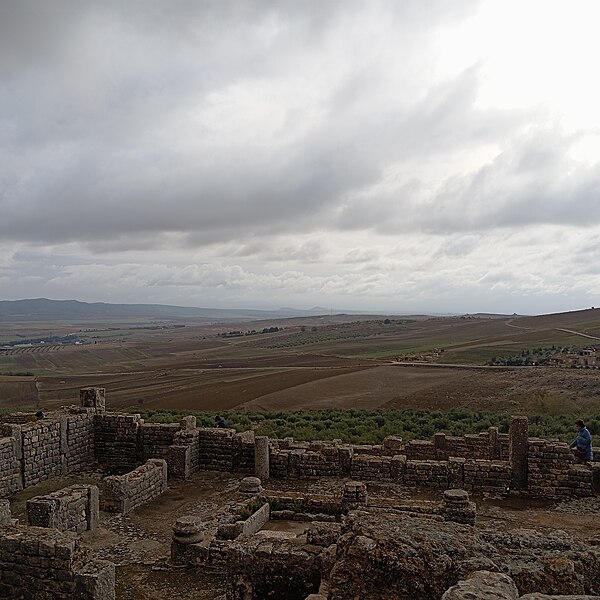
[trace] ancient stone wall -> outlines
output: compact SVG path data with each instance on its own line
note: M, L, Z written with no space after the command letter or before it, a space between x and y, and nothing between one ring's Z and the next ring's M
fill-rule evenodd
M0 498L6 498L23 488L23 484L21 470L21 455L20 428L16 427L14 434L19 438L13 437L13 428L10 426L0 426L0 435L8 437L0 437Z
M199 428L199 468L205 470L209 470L232 471L234 463L234 442L235 430L229 429L207 428Z
M463 467L463 479L460 487L469 490L486 492L490 493L505 494L511 486L511 468L510 463L502 461L470 460L465 460Z
M75 533L35 527L0 527L0 597L10 600L27 598L33 600L115 600L115 564L105 561L90 561L89 549L81 546Z
M379 456L364 454L356 454L352 456L351 467L351 476L356 479L366 480L391 479L391 462L392 458L387 456Z
M55 476L66 473L66 435L62 435L66 426L66 418L58 420L44 419L34 422L21 425L23 478L25 488Z
M120 476L110 476L104 479L106 489L102 499L102 508L107 511L118 512L125 514L136 507L149 501L159 496L167 490L167 464L165 460L159 459L149 459L146 463L130 472Z
M17 424L0 424L0 495L8 496L22 486L28 486L58 474L77 472L95 459L105 467L120 472L130 471L148 458L163 458L168 461L170 476L186 478L200 469L256 474L258 469L262 478L331 477L351 477L362 480L389 480L410 485L441 488L457 486L473 491L504 493L510 490L518 493L550 497L590 496L594 491L593 468L575 466L567 445L545 440L529 439L527 417L513 417L509 434L501 434L493 427L486 432L458 437L438 433L430 440L415 440L405 444L400 436L388 436L381 445L345 445L341 440L298 442L290 438L270 440L251 431L237 433L232 429L197 428L194 416L184 417L179 424L147 424L137 415L104 412L104 390L100 388L84 388L81 393L82 407L49 413L43 420L31 421L32 415L22 414L15 417ZM596 487L600 487L600 469L596 468Z
M576 465L572 454L567 444L536 438L529 438L528 449L528 491L533 495L558 497L581 496L587 496L592 495L592 472L588 467Z
M69 473L77 472L95 462L94 421L94 409L88 408L70 408L67 417L67 435L66 468Z
M247 473L251 474L255 472L255 438L254 431L246 431L235 434L233 441L233 467L236 472Z
M127 470L135 468L140 463L140 451L139 434L141 419L139 414L129 414L107 413L94 416L95 457L98 462L106 467L118 470Z
M96 528L99 517L99 491L96 485L73 485L43 496L37 496L28 500L26 504L28 521L31 526L54 528L63 531L72 531L78 533Z
M175 443L175 435L179 430L179 423L167 424L142 423L140 426L140 433L141 455L142 459L157 458L166 459L169 452L169 447Z

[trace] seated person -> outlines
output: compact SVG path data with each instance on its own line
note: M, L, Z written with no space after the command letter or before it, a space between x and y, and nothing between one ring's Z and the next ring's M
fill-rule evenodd
M219 428L229 428L229 424L220 416L218 414L215 418L215 426Z
M577 438L569 445L573 449L573 453L578 463L589 463L593 460L592 441L592 436L582 420L577 420L575 423L575 429L578 433Z

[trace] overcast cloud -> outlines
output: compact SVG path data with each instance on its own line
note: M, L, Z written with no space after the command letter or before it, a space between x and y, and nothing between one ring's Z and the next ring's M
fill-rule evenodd
M549 312L600 305L600 83L596 75L600 41L595 31L600 9L596 0L503 2L465 0L291 1L164 0L112 1L6 0L0 10L0 299L44 297L116 302L159 302L182 305L263 308L320 306L390 312Z

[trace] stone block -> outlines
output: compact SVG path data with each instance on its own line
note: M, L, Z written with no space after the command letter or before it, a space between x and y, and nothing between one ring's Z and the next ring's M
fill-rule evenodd
M100 560L94 560L89 562L75 573L75 600L115 600L115 564L108 561Z
M442 600L468 600L476 598L479 600L519 600L519 594L516 586L512 579L505 574L486 571L476 571L469 579L460 581L454 586L446 591L442 596Z

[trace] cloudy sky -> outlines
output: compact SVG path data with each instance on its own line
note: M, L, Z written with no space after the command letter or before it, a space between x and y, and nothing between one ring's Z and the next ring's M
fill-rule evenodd
M0 300L32 297L117 302L147 302L212 307L325 307L393 312L552 312L600 305L600 80L598 74L600 3L595 0L402 0L254 0L94 0L1 0L0 5Z

